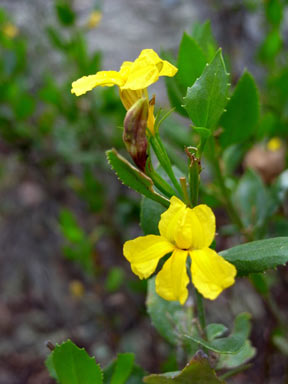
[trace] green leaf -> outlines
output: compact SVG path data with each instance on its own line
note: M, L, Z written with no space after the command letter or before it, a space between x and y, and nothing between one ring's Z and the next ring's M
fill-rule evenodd
M114 149L112 149L105 152L109 163L112 169L114 170L118 177L123 183L125 185L131 188L152 200L156 201L161 204L167 208L169 205L169 201L156 192L153 188L153 183L151 179L131 164Z
M178 69L177 78L183 87L184 86L186 88L193 85L195 81L201 74L207 62L206 58L202 50L195 40L186 33L184 32L181 43L180 44L178 58Z
M141 206L140 219L141 227L145 235L152 234L159 235L158 225L159 223L161 214L165 211L165 208L160 204L145 197L143 197L141 202Z
M194 83L192 87L188 88L186 97L184 99L184 107L187 111L190 118L195 126L211 129L215 128L220 117L224 111L225 106L227 102L228 90L229 84L228 77L222 55L221 50L219 50L211 63L206 66L200 78Z
M220 137L220 142L223 147L226 147L232 144L238 144L248 139L255 134L257 124L259 117L259 100L258 93L255 82L251 74L245 71L237 84L237 85L226 107L226 111L222 116L219 123L224 131Z
M192 142L193 138L193 136L190 129L178 121L180 120L169 116L169 118L164 121L161 126L161 133L163 138L171 143L174 147L178 147L182 152L184 147L188 145L186 144Z
M275 334L272 338L273 343L278 349L281 353L287 357L288 357L288 342L287 337L284 336L284 335Z
M14 108L15 117L19 120L24 120L31 116L33 113L35 109L35 105L36 105L34 98L27 93L22 93L18 99L14 101L13 110Z
M125 274L122 268L118 267L112 267L114 268L110 268L108 275L106 279L105 286L105 290L110 293L112 292L116 292L121 286L124 282L125 278Z
M58 380L57 374L54 367L53 359L53 355L51 352L46 359L45 362L46 367L50 375L53 379Z
M265 222L274 212L277 207L276 201L269 192L259 175L252 171L249 168L241 178L233 195L233 200L244 224L249 229L254 231L260 228Z
M58 1L55 6L56 7L57 15L59 20L63 25L68 26L72 25L75 21L76 16L73 10L70 6L68 2L61 0L63 1Z
M183 97L185 93L185 89L183 90L176 78L177 77L168 78L170 77L165 77L165 80L166 88L171 107L175 108L176 112L185 117L187 117L188 116L186 110L182 107L183 101Z
M118 354L117 358L108 365L104 370L104 384L110 384L113 382L110 380L117 380L117 383L122 384L120 383L133 384L137 384L142 383L142 379L146 372L140 367L134 363L134 355L130 353L125 353L121 354Z
M288 237L275 237L277 238L266 239L239 245L221 252L219 254L236 267L238 275L242 276L265 271L281 265L285 265L288 261Z
M207 337L208 341L211 341L218 337L223 335L227 330L227 328L225 325L216 323L210 323L206 328Z
M59 221L61 230L63 234L70 242L75 243L81 242L85 240L86 236L83 230L82 229L78 224L75 216L70 210L66 209L62 209L60 212Z
M148 384L212 384L224 384L224 382L217 377L215 372L210 366L207 358L203 353L199 352L192 359L184 368L181 372L172 372L161 374L154 374L144 377L144 382Z
M246 143L240 143L242 144L238 144L232 145L228 147L223 151L222 155L223 169L226 176L234 176L235 173L237 168L241 163L247 151L250 146Z
M52 375L56 373L58 382L61 384L102 384L102 372L99 366L96 362L94 358L90 357L85 350L77 347L72 341L68 340L60 345L56 345L55 349L52 351L47 363L49 370ZM52 361L53 363L53 369L52 366Z
M211 29L211 25L210 21L206 21L204 24L196 23L194 24L193 29L191 35L195 40L204 52L206 56L208 61L212 60L216 53L217 47L216 41L215 40Z
M269 22L273 25L277 27L281 22L283 17L283 5L281 1L279 0L270 0L265 3L266 7L266 17Z
M282 40L281 36L278 30L279 29L275 29L270 32L266 37L260 48L259 52L259 56L261 60L269 62L273 62L276 56L279 52L283 43Z
M112 376L110 384L125 384L132 371L134 363L134 354L130 353L124 353L118 355L114 372Z
M250 360L254 357L256 353L256 349L251 344L250 340L246 340L246 341L244 345L237 353L233 354L221 354L218 361L216 366L217 370L220 369L232 369L244 364Z
M167 301L163 299L156 293L155 288L155 277L148 279L148 289L146 302L147 310L151 319L152 323L161 335L164 338L173 345L177 345L177 332L179 331L179 327L183 327L188 320L183 306L179 302L175 301Z
M234 328L230 336L221 338L217 338L211 341L207 341L197 336L186 335L186 338L201 345L206 348L215 352L223 354L229 354L238 352L244 345L250 333L251 327L250 318L250 314L246 313L242 313L237 316L234 323Z
M46 29L48 37L52 45L60 50L67 50L68 46L67 42L63 39L56 29L52 27L47 27L47 29Z

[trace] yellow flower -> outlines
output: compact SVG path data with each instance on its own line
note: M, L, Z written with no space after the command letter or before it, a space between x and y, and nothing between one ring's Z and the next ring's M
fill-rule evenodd
M123 254L131 264L131 269L140 279L147 278L154 272L160 259L168 253L172 253L156 277L156 291L158 295L167 300L178 301L183 305L187 299L188 295L187 286L189 282L186 265L187 257L191 257L191 274L192 282L197 289L205 298L213 300L226 288L234 284L236 273L236 268L224 259L213 250L209 248L215 236L215 217L211 209L205 205L198 205L192 209L188 207L174 195L170 201L170 207L162 215L158 226L160 235L150 235L139 237L124 244Z
M95 75L85 76L72 83L72 88L71 92L78 96L82 95L98 86L108 86L108 87L116 85L119 87L121 100L127 111L131 106L142 97L146 97L148 99L147 87L156 82L157 82L160 76L166 76L171 77L175 75L178 69L167 61L161 59L155 51L151 49L143 49L139 56L134 62L125 61L122 65L119 71L98 71ZM153 130L152 124L154 115L152 117L151 113L153 114L154 105L151 105L150 112L150 116L148 129Z
M267 144L267 149L270 151L274 152L278 150L282 147L282 143L281 139L277 137L274 137L270 139Z
M3 31L6 36L7 37L12 39L18 35L19 31L17 27L13 24L9 22L7 22L3 27Z
M90 29L96 28L100 22L102 18L102 13L100 11L94 10L89 16L87 23L87 27Z

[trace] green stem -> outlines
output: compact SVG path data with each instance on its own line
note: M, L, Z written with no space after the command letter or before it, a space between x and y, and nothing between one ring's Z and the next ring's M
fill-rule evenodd
M150 142L157 157L159 161L159 162L169 177L171 181L179 195L179 196L183 197L182 192L182 190L174 174L170 160L166 151L158 134L155 135L150 137Z
M187 206L191 206L190 200L189 197L187 190L187 182L186 177L180 177L179 179L183 193L185 203Z
M149 170L147 166L146 170L146 173L152 180L157 189L159 190L169 198L176 194L173 188L157 173L155 171L152 167L151 165Z
M203 300L203 296L199 293L197 289L195 287L196 299L197 309L197 313L199 321L203 335L205 339L207 338L206 331L206 318L204 305Z

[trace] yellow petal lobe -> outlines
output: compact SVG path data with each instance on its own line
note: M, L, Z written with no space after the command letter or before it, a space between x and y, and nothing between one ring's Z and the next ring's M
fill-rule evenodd
M120 74L116 71L101 71L94 75L85 76L77 80L72 83L72 88L71 92L78 96L82 95L91 90L97 86L111 86L116 85L120 86L123 84L123 80Z
M207 248L201 250L197 250L189 252L192 260L191 265L191 270L192 282L199 292L206 298L212 300L216 299L224 289L234 284L237 271L235 267L219 255L214 250Z
M215 216L212 210L206 205L202 204L197 206L192 209L192 213L196 216L200 224L193 235L193 243L192 247L195 249L200 249L205 248L210 246L215 236L216 227Z
M174 242L174 234L176 229L177 231L178 223L186 208L186 205L180 200L175 196L173 196L170 200L170 205L169 207L165 212L161 214L161 218L158 225L160 235L164 237L171 242Z
M183 305L186 301L188 296L188 292L187 287L189 280L186 269L186 261L188 252L177 249L175 249L171 257L167 260L159 273L157 274L155 283L156 285L156 290L157 294L166 300L171 301L179 301Z
M157 266L160 259L165 255L173 251L174 247L170 242L160 236L154 235L147 235L125 242L123 249L124 257L130 262L132 271L137 275L140 279L147 278L154 272Z
M160 76L174 77L178 70L175 66L168 62L168 61L165 60L163 61L162 62L163 65L160 71L159 76Z

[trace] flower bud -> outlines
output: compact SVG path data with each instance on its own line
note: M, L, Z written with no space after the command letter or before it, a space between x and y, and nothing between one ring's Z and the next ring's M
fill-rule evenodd
M123 140L125 144L126 148L133 160L137 167L143 171L145 171L145 167L147 158L147 146L148 144L146 136L146 131L148 115L148 102L146 98L140 98L127 112L124 121L124 125Z

